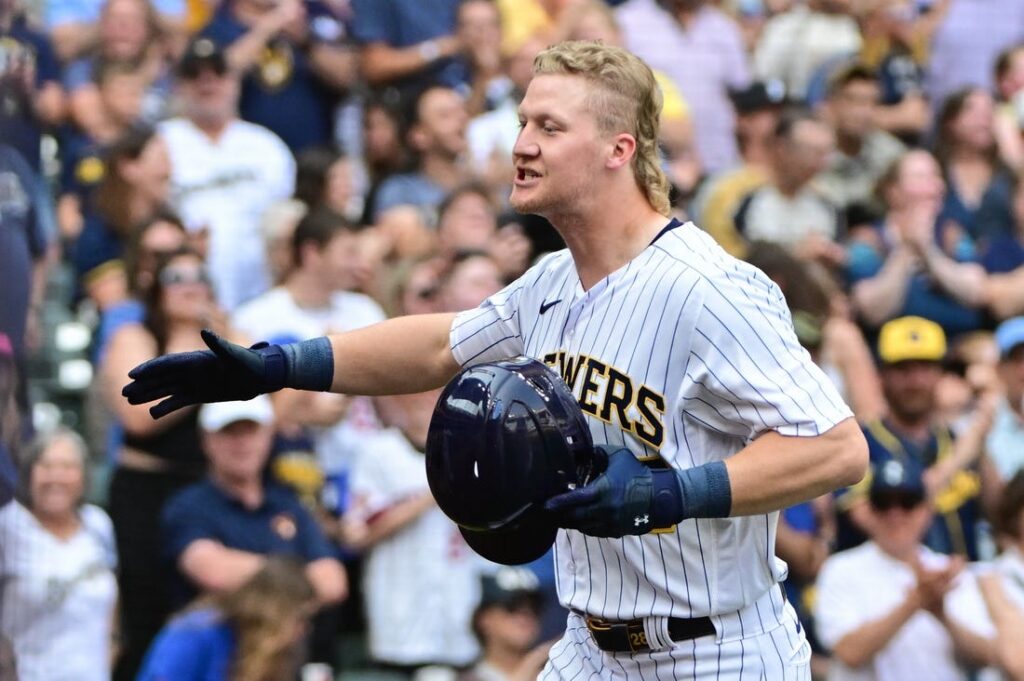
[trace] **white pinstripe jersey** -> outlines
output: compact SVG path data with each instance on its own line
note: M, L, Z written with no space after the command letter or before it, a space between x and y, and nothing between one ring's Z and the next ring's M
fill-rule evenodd
M475 309L460 314L452 325L451 342L455 357L463 366L519 355L542 359L564 375L587 417L595 443L623 445L639 456L660 456L669 466L684 469L731 456L768 428L785 435L814 435L825 431L852 413L797 341L785 300L778 287L759 270L726 254L709 236L691 224L673 221L649 247L620 269L584 292L568 250L548 255L519 279ZM777 513L724 519L688 519L671 531L618 539L591 538L575 531L560 531L556 543L556 567L560 600L568 608L614 620L648 616L692 617L731 612L750 604L785 576L786 565L773 556Z

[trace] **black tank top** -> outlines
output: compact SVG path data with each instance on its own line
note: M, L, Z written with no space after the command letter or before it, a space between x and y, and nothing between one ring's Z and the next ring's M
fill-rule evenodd
M168 462L183 470L202 470L205 465L205 459L201 448L198 421L198 410L193 409L189 415L166 430L150 436L139 436L126 432L124 436L124 445Z

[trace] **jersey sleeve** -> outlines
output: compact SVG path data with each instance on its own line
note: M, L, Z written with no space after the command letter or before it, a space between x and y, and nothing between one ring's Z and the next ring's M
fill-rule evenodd
M768 430L791 436L811 436L823 433L852 414L829 378L814 363L805 349L798 342L787 305L780 289L759 270L736 270L704 282L703 298L697 311L680 402L684 415L724 434L750 439Z
M529 290L539 282L545 260L540 262L519 279L486 300L477 308L460 313L453 322L450 334L450 341L453 355L460 365L467 367L486 362L522 355L525 351L522 314L523 300Z

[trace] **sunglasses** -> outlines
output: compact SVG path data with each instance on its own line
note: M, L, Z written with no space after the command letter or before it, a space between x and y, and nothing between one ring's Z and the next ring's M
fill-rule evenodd
M161 285L165 287L178 285L195 284L210 285L210 280L204 268L166 268L160 274L158 279Z
M191 63L183 67L179 71L180 77L185 80L194 80L200 77L203 72L208 71L212 72L218 77L224 77L228 72L226 64L220 61L214 60L205 60Z
M923 498L917 495L909 494L884 494L880 495L871 495L870 502L874 509L881 512L885 512L893 509L897 507L905 511L913 510L923 502Z

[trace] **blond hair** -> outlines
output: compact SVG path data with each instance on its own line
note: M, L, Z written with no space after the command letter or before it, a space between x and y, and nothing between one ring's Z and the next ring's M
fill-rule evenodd
M662 95L650 68L637 57L624 49L588 41L569 41L556 44L541 52L534 61L534 75L578 75L597 86L588 97L587 106L593 113L602 132L609 133L625 132L633 136L637 145L631 165L636 182L653 208L665 216L670 214L669 182L661 168L657 145L660 113L662 108Z
M284 681L293 678L301 641L287 641L286 629L297 621L311 616L317 594L306 576L303 564L294 558L281 555L269 555L259 571L237 589L200 598L190 609L201 610L212 606L232 629L238 642L231 665L229 678L233 681Z

